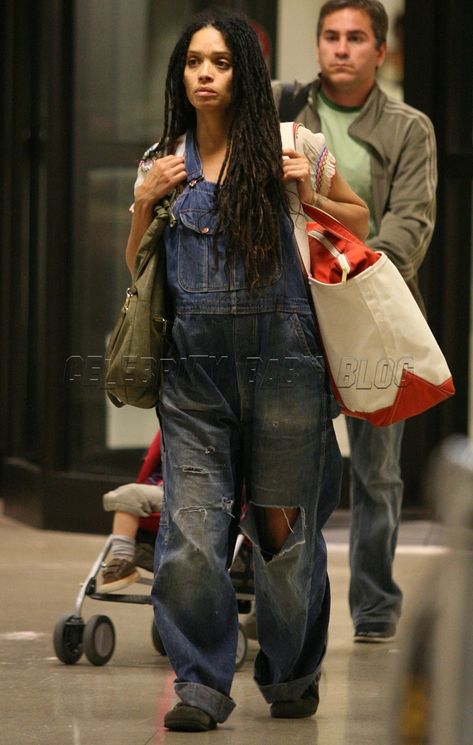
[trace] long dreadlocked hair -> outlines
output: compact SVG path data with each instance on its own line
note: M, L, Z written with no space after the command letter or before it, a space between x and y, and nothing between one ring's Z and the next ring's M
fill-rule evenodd
M217 230L224 230L226 237L226 266L238 256L242 257L247 282L250 288L258 287L263 278L270 282L276 274L280 256L279 219L281 208L287 211L287 201L282 179L282 153L279 122L273 98L268 70L264 61L256 34L243 17L212 11L200 15L185 28L172 53L168 67L165 94L164 128L161 142L164 147L186 131L196 126L196 112L187 99L183 79L187 52L192 36L203 27L211 26L220 31L232 55L232 117L225 158L218 179L216 192Z

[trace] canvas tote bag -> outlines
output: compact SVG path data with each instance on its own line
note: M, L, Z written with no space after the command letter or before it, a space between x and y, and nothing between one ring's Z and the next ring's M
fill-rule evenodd
M291 213L295 224L295 236L306 271L326 361L335 396L345 414L367 420L376 425L387 425L417 415L454 394L452 377L446 361L426 321L402 276L387 256L368 247L336 219L311 205L296 203L293 191L298 188L293 183L289 195ZM281 124L282 147L294 147L304 153L304 129L292 123Z

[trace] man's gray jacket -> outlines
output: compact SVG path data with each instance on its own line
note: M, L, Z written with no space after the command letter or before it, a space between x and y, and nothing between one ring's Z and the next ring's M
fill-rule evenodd
M417 280L417 273L427 251L435 224L437 171L435 135L431 121L426 115L402 102L388 97L376 84L356 119L349 128L349 133L354 139L367 144L371 155L371 169L374 212L377 234L366 242L373 248L385 252L398 268L419 304L423 307ZM317 110L317 94L320 87L320 77L311 84L306 105L293 118L315 132L321 132L320 120ZM281 98L282 84L274 80L273 89L277 109ZM301 87L296 82L295 93Z

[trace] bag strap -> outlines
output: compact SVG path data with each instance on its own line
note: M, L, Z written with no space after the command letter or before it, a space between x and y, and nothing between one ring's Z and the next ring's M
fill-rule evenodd
M345 283L351 270L351 266L348 260L344 254L338 250L336 246L329 240L323 232L313 229L308 232L308 235L314 237L337 261L340 267L342 274L341 282Z
M304 229L306 230L306 220L315 220L330 228L335 233L341 237L347 237L352 238L343 224L324 211L312 205L300 202L296 184L293 189L287 191L292 208L295 200L293 195L296 194L299 202L299 208L296 214L293 208L290 213L294 223L296 241L302 263L310 277L310 252L307 241L307 231L302 237L302 223L299 216L302 212L304 216ZM342 282L345 282L350 271L351 267L346 257L327 237L322 231L313 229L308 232L308 235L317 239L331 254L338 261L342 274ZM284 122L280 127L283 148L290 147L305 155L302 137L298 137L299 128L303 126L297 122Z
M302 262L306 276L310 273L310 256L308 239L306 229L306 218L300 200L296 183L294 181L286 183L286 190L289 206L289 211L294 227L294 235ZM299 126L292 121L280 123L280 129L282 148L286 148L297 149L297 144L295 138L295 129Z
M182 156L185 154L186 140L186 133L185 133L178 139L177 144L177 146L174 153L176 156Z
M287 182L286 189L289 205L289 211L294 227L294 236L297 248L302 272L305 279L305 287L308 301L312 311L315 322L315 327L321 343L321 340L317 316L311 291L309 286L311 273L310 268L310 252L307 232L306 227L306 218L304 210L298 194L297 185L295 182ZM298 143L296 135L300 125L299 123L293 121L280 123L280 131L282 144L282 148L292 148L303 152L303 147L302 143Z

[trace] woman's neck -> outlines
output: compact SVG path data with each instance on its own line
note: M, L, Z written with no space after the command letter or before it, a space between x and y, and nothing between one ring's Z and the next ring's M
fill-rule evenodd
M196 138L204 176L208 181L217 182L224 161L227 148L228 134L231 120L228 116L222 117L199 115L197 117Z

